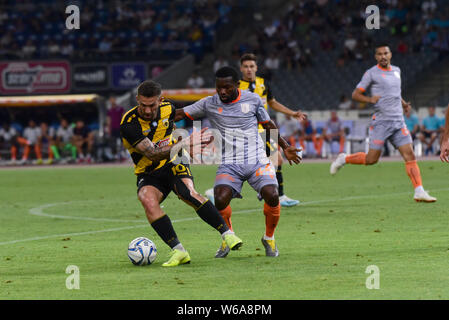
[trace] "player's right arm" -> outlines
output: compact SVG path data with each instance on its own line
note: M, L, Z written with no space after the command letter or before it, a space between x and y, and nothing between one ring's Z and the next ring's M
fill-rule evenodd
M365 96L364 93L369 86L371 85L372 81L371 75L370 71L366 71L361 80L357 85L352 94L352 99L355 101L363 103L367 103L376 104L380 98L380 96Z

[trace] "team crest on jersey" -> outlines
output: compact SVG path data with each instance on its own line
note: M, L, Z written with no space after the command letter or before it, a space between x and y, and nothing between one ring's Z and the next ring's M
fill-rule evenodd
M400 79L400 75L398 71L394 71L394 75L398 78Z
M166 128L170 127L169 126L169 119L163 119L162 121L162 125Z
M248 113L250 110L250 105L247 103L242 103L240 104L241 108L241 111L244 113Z

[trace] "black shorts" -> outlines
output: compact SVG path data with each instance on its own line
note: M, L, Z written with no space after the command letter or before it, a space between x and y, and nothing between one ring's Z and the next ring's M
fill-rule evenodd
M189 178L193 180L193 177L191 173L190 168L188 164L176 164L169 163L161 168L150 173L142 173L137 176L137 194L143 186L152 186L158 189L163 195L162 202L174 188L176 182L183 178Z

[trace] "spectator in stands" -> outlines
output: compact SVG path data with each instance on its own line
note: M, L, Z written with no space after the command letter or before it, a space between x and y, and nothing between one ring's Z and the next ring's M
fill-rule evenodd
M272 51L266 59L265 58L264 66L269 70L275 70L279 69L280 63L280 61L276 54L273 52Z
M397 47L397 52L401 54L405 54L408 53L408 47L407 43L403 40L400 40Z
M420 141L426 146L425 154L427 155L431 152L433 152L433 144L437 139L440 131L441 121L436 115L434 106L430 106L428 109L428 116L424 118L422 124L419 136Z
M163 68L160 66L154 66L151 70L151 75L152 79L156 78L161 72L162 74Z
M53 163L54 155L52 148L54 145L55 131L53 127L49 127L47 123L43 122L40 125L40 136L38 137L38 141L37 143L41 151L46 149L48 153L48 157L47 164L49 164Z
M120 125L122 117L125 112L124 108L116 103L116 97L110 97L106 121L106 133L110 140L110 144L112 148L114 156L120 156L121 152L120 153L121 142L120 129Z
M339 152L337 153L342 153L344 149L345 139L345 133L344 129L343 124L339 118L336 111L331 111L331 117L326 123L325 127L323 129L323 137L325 141L329 144L331 152L332 154L332 145L335 141L339 143Z
M404 118L407 128L409 131L411 135L413 140L415 140L419 131L419 121L418 116L414 113L413 113L411 108L407 108L404 114Z
M338 106L339 111L340 110L344 110L355 109L354 101L353 100L348 98L344 93L340 98L340 102Z
M304 151L304 155L308 157L309 151L307 147L308 142L313 142L314 152L317 156L321 156L321 149L323 142L322 137L317 137L317 132L315 128L314 128L310 119L307 119L300 122L299 141L301 146Z
M36 164L42 164L42 155L40 147L38 142L41 135L41 131L34 120L29 120L28 125L24 130L23 137L27 142L24 148L24 152L22 157L21 164L27 163L31 148L33 147L37 160Z
M23 47L22 50L24 59L25 58L29 58L33 57L37 50L37 49L34 43L31 39L28 39L26 43Z
M214 73L219 69L225 66L228 66L229 64L227 60L221 55L220 55L214 63L213 66Z
M0 143L1 149L10 149L11 158L10 161L11 164L15 164L17 159L17 154L21 143L25 144L26 142L24 139L19 137L17 130L8 123L4 122L0 131Z
M73 142L73 128L66 119L62 118L60 122L60 125L56 132L55 144L55 148L52 149L56 160L58 161L61 159L60 152L65 153L66 151L70 153L70 162L76 161L77 155L77 149Z
M289 115L286 115L286 119L282 122L279 129L281 134L287 142L288 141L292 146L296 146L297 140L299 138L300 130L300 124L298 120L293 118Z
M357 47L357 40L353 35L352 33L349 33L344 41L344 47L348 49L350 52L354 52L356 47Z
M203 87L205 82L203 78L203 77L200 76L197 71L194 71L187 81L187 87L190 88L201 88Z
M92 160L92 156L94 141L94 133L90 131L82 119L76 121L75 126L73 130L73 141L77 151L78 158L78 162L82 164L85 160L89 164Z

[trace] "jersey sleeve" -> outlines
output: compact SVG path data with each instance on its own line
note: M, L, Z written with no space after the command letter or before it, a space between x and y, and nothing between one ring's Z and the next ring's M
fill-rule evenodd
M366 71L361 80L357 85L356 88L363 92L365 92L371 84L372 80L371 72L370 71Z
M123 139L124 139L130 144L134 147L146 137L143 133L139 122L134 119L131 121L122 123L120 127L120 133Z
M268 113L263 104L262 98L258 97L258 101L256 109L256 116L258 123L266 123L271 120L271 119Z
M198 119L206 116L206 102L208 98L204 98L192 104L187 106L183 108L184 112L189 119L191 120Z

